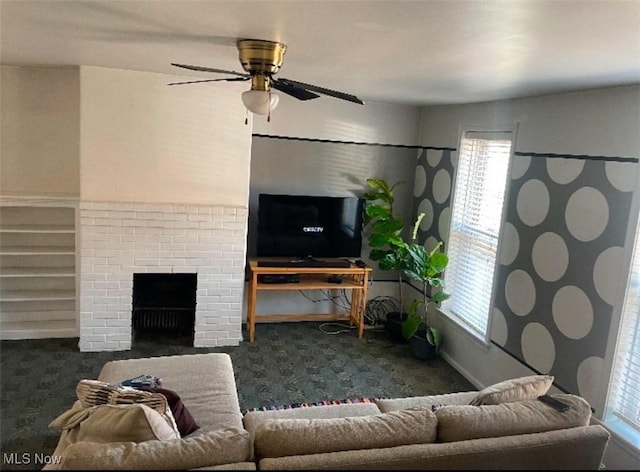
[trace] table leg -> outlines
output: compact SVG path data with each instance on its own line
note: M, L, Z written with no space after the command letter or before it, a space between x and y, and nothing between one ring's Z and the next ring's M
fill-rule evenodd
M255 337L255 315L256 307L257 285L257 274L252 272L249 287L247 310L247 327L249 334L249 341L254 343Z
M359 310L359 318L360 322L359 327L359 338L362 338L364 330L364 316L366 309L367 294L368 282L368 272L365 271L362 276L362 290L360 291Z

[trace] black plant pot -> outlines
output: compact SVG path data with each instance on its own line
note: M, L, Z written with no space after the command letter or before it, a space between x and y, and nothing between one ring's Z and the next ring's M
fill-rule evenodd
M429 343L426 338L426 332L424 329L420 329L409 339L409 343L413 356L418 359L423 360L432 360L437 358L437 354L435 346Z
M386 316L386 320L385 327L388 334L389 339L394 343L399 344L406 344L407 342L402 333L402 322L406 320L408 316L407 313L393 312L389 312Z

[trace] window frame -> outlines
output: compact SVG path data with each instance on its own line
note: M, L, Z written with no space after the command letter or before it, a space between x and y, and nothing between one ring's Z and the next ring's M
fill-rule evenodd
M508 134L511 144L507 165L502 208L498 227L496 253L494 262L492 284L488 304L487 322L486 329L484 334L479 331L470 323L447 308L446 302L437 307L441 313L474 340L485 346L489 346L493 319L492 312L495 305L495 298L497 289L496 284L500 263L500 255L502 247L504 228L506 221L508 198L510 192L512 167L515 154L518 126L517 122L509 126L498 126L492 130L488 130L484 127L476 126L467 126L460 129L458 139L457 161L452 181L451 204L449 208L451 213L445 245L445 253L448 249L453 225L453 207L456 196L461 154L463 147L463 140L467 138L468 133L491 136L496 136L497 141L499 134ZM456 294L452 291L452 298Z
M612 384L615 373L619 348L620 331L623 326L623 318L629 285L631 284L631 272L633 264L635 258L640 258L640 164L636 164L636 183L625 240L622 274L630 274L620 281L617 300L614 309L605 356L605 369L609 367L599 396L601 400L602 424L607 427L622 444L629 448L631 453L637 456L640 452L640 431L617 417L613 410L614 396ZM633 254L637 243L637 252Z

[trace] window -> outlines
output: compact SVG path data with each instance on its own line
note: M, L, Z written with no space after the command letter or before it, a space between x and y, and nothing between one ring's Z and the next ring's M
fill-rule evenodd
M455 181L449 238L446 250L450 260L445 275L446 290L454 296L442 304L444 312L476 336L486 340L493 287L498 245L512 144L512 132L483 133L467 131L461 140Z
M613 371L606 417L606 422L636 446L640 448L640 303L640 233L640 221L639 219L628 281L623 307Z

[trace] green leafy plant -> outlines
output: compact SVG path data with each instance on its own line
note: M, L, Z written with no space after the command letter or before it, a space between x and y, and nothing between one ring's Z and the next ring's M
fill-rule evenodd
M414 300L409 308L407 320L403 322L402 329L403 336L408 339L416 335L421 329L425 330L427 342L435 348L435 352L438 353L443 341L443 335L429 323L428 312L429 304L442 302L451 296L442 290L443 284L442 275L449 261L448 256L440 250L442 242L438 243L432 250L427 251L422 244L416 243L418 227L425 215L421 213L416 220L413 230L411 243L406 246L407 255L403 271L407 277L421 283L422 298ZM432 294L429 294L431 289L435 289Z
M408 245L403 239L402 234L404 222L394 215L394 189L403 182L399 182L390 185L383 179L366 179L371 190L363 195L366 202L364 225L371 225L372 231L368 238L368 242L371 249L369 256L371 260L376 261L381 270L390 271L397 270L399 281L399 295L401 308L403 303L402 272L405 266Z

